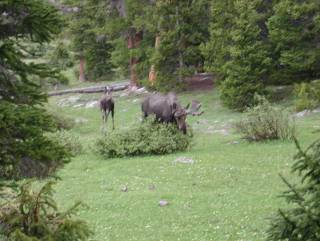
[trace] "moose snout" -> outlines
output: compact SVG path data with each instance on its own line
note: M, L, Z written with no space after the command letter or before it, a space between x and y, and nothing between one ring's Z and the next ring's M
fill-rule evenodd
M178 125L178 129L182 131L184 133L182 134L187 134L187 128L185 123L180 124L182 125Z

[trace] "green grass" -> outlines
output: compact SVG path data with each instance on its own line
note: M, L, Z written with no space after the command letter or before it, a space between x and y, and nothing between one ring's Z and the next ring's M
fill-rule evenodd
M48 107L67 116L87 119L86 123L76 125L71 131L81 136L81 141L85 147L85 153L73 158L72 162L59 171L59 175L62 179L56 186L58 203L63 207L69 207L74 201L81 200L90 207L79 212L80 218L87 220L95 233L92 240L101 241L155 240L174 241L206 241L211 240L222 241L249 240L256 241L265 239L270 216L286 203L277 196L286 188L278 176L279 172L293 180L289 173L295 151L294 143L287 141L277 141L261 143L248 143L240 139L239 135L230 130L228 135L222 135L218 130L241 118L243 114L233 112L221 106L217 91L184 93L179 97L185 105L190 99L199 99L206 113L199 117L188 117L188 122L194 129L194 143L191 149L187 152L161 156L148 156L106 160L93 152L95 140L101 136L101 117L98 108L57 107L57 101L67 96L52 97ZM115 96L116 110L115 116L116 128L130 128L130 126L139 124L140 112L140 96L120 97ZM311 133L320 126L318 113L297 121L298 137L302 145L306 146L316 138L317 134ZM173 160L181 156L189 157L195 160L195 164L174 164ZM82 95L82 99L97 100L101 95ZM158 202L163 199L170 201L167 207L159 207ZM129 188L127 192L120 191L125 185ZM156 189L150 190L149 185L154 185ZM107 130L111 132L111 121Z

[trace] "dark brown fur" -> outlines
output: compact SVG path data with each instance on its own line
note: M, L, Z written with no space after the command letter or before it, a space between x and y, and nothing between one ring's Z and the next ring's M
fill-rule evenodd
M106 124L108 118L110 111L111 113L113 128L114 130L114 105L115 107L114 101L112 97L110 89L107 89L106 87L104 96L100 99L100 109L102 112L102 118L104 123Z
M149 96L143 101L142 106L143 117L145 118L150 115L154 113L156 120L161 122L172 123L176 123L179 129L185 133L187 132L186 125L186 119L187 113L186 109L182 107L179 103L175 94L174 93L170 93L166 95L159 94L153 94Z

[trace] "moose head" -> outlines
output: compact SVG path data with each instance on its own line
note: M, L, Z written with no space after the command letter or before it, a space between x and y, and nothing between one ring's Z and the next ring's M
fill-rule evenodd
M174 93L170 93L166 95L163 95L158 93L149 96L143 101L142 106L142 111L145 117L151 114L155 115L157 120L169 123L169 122L176 123L179 130L186 134L187 132L187 128L186 121L187 115L201 115L204 111L200 112L199 110L201 106L200 102L193 100L191 104L191 108L189 109L190 103L186 107L182 107L178 101L177 97Z

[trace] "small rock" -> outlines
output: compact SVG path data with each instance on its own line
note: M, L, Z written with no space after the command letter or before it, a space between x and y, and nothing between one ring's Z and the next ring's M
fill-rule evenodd
M127 192L128 190L128 189L127 185L126 185L122 187L121 190L123 192Z
M241 143L238 141L233 141L229 142L229 144L235 145Z
M320 108L316 108L318 109L315 109L311 112L316 113L320 113Z
M304 117L310 114L312 112L309 110L303 110L303 111L296 113L295 116L299 118Z
M76 108L81 107L85 105L83 104L77 104L72 107Z
M145 87L143 87L136 90L137 95L138 94L141 94L148 93L148 89L147 91Z
M96 101L91 101L86 104L85 107L86 108L92 108L96 106L97 106L98 102L99 101L94 100Z
M160 200L159 202L159 206L162 207L169 205L169 202L165 200Z
M229 134L228 130L224 129L218 129L220 130L215 130L212 132L217 133L224 135L225 136L229 135Z
M156 188L154 184L150 184L149 186L149 190L152 191L154 191Z
M81 117L77 117L79 118L76 118L74 122L77 124L81 124L89 122L88 121L88 119Z
M172 162L175 163L189 164L193 164L196 162L192 159L187 157L180 157L176 159Z
M75 103L82 97L79 95L75 96L70 96L69 99L68 97L66 101L72 104L73 103Z

